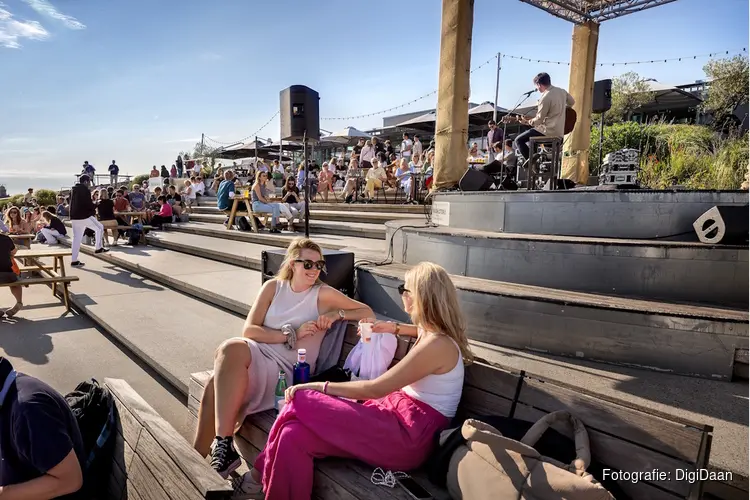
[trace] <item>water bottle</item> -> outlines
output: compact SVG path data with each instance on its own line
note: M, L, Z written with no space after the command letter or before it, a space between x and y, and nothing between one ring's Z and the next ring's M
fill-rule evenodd
M287 386L284 369L279 372L278 381L276 385L275 392L275 399L274 408L279 412L282 410L285 404L285 393Z
M310 365L306 361L306 349L298 349L297 363L294 365L293 376L293 385L296 385L310 382Z

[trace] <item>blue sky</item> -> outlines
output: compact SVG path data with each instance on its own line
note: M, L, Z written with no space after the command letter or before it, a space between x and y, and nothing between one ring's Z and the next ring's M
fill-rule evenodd
M0 117L0 184L9 178L74 174L85 159L102 168L114 158L127 174L145 173L152 164L170 164L180 149L190 149L203 133L218 141L232 141L253 133L278 110L278 91L292 84L305 84L321 93L321 117L351 116L376 111L412 100L437 88L441 9L439 0L394 1L308 0L216 0L209 2L194 0L0 0ZM673 3L602 24L597 59L602 63L685 56L746 47L748 43L748 0L679 0ZM498 52L547 60L569 61L572 24L516 0L475 0L472 67L477 66ZM510 108L519 93L532 88L530 80L538 71L549 71L554 83L567 88L568 67L504 59L499 104ZM686 83L703 77L704 58L679 62L632 66L605 66L597 69L597 78L608 78L630 70L663 83ZM494 61L472 74L472 102L494 99ZM363 129L381 124L383 115L364 119L320 122L322 127L332 131L350 125ZM436 95L398 111L415 111L434 107ZM278 117L259 136L278 138Z

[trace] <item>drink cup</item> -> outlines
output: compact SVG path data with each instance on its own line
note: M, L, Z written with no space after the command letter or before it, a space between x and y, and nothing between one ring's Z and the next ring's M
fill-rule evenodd
M360 334L363 341L367 343L371 341L372 331L373 324L371 323L360 323Z

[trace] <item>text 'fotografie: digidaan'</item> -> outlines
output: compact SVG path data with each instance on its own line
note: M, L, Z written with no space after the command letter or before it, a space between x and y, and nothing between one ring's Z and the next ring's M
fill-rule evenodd
M609 469L603 469L603 478L621 481L626 481L634 483L645 481L649 482L660 481L685 481L689 483L694 483L700 481L732 481L732 473L727 471L710 471L706 469L691 470L687 469L676 469L672 471L666 471L655 469L648 471L625 471Z

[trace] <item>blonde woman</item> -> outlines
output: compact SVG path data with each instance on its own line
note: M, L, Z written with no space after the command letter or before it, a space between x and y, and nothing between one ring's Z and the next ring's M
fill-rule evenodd
M272 226L269 233L280 233L279 224L279 218L283 211L289 227L289 231L293 231L293 222L289 208L283 204L270 201L271 194L267 184L268 178L268 173L264 171L257 171L255 181L251 189L251 193L252 209L254 213L270 213L272 216Z
M236 424L242 422L247 415L273 408L275 400L275 387L279 377L280 370L284 370L288 385L292 385L292 367L297 359L297 348L307 349L307 360L313 373L325 332L338 320L358 320L374 315L369 307L344 295L337 290L321 283L319 274L326 267L321 248L310 239L298 238L291 242L278 276L263 285L245 322L242 338L229 339L220 345L216 352L214 363L214 373L206 387L200 406L194 446L203 456L211 451L211 463L215 470L225 478L240 465L240 458L235 450L232 439Z
M331 456L355 459L386 469L405 471L417 468L425 461L432 448L436 434L447 427L455 415L461 396L464 377L464 364L473 360L465 333L465 322L459 306L455 288L446 271L433 263L423 262L406 273L405 283L399 287L404 307L415 325L392 323L376 323L374 331L394 333L416 337L417 341L406 356L384 374L376 379L339 383L311 383L292 386L286 392L287 404L271 428L266 447L256 459L253 470L246 474L241 485L244 494L260 494L261 484L266 498L277 500L293 500L311 497L313 482L313 460Z
M357 158L351 158L350 163L345 175L346 181L344 188L345 203L351 203L353 199L354 194L357 188L358 171L359 171Z
M375 193L377 189L381 189L384 183L387 182L387 175L385 169L380 164L379 160L373 158L372 163L372 167L368 170L365 178L366 182L366 190L369 202L374 202L375 198Z

